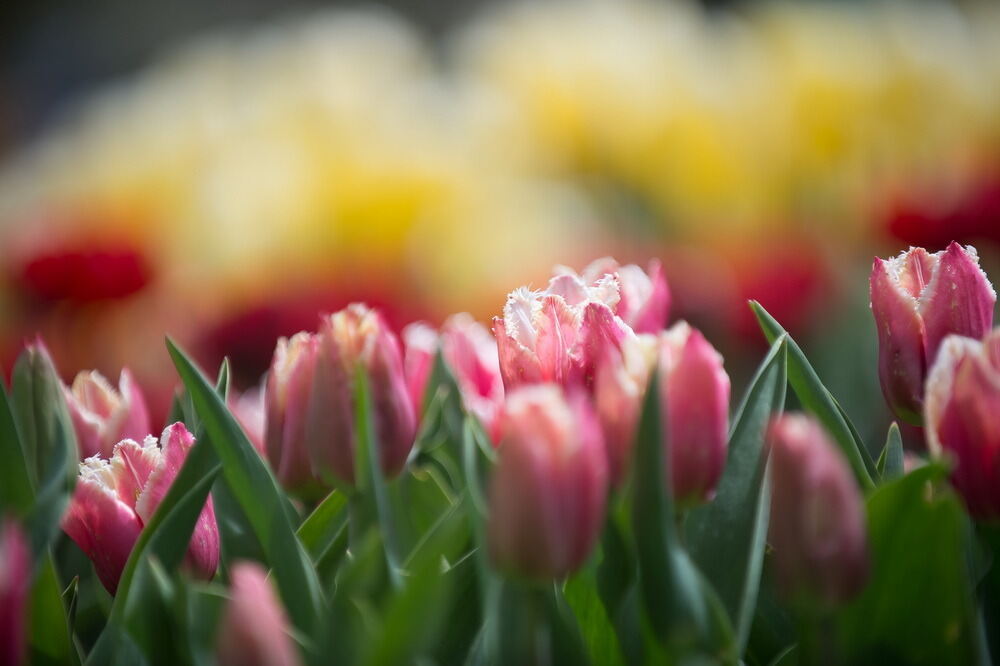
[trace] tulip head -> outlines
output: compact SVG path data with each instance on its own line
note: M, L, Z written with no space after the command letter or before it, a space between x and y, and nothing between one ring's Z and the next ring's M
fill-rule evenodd
M567 395L561 387L549 384L519 388L509 394L504 411L503 437L498 452L499 458L489 490L490 508L488 531L490 554L495 567L513 575L538 580L560 579L580 567L591 551L603 524L608 479L607 464L599 426L588 400L579 393Z
M441 342L443 356L457 383L466 409L476 416L494 444L500 441L501 415L504 398L504 387L501 375L496 341L485 327L467 314L461 313L449 318L442 327Z
M404 373L410 397L419 421L421 416L427 385L433 370L434 361L439 345L437 332L424 322L414 322L403 329L402 336L404 351Z
M940 346L946 335L955 334L980 339L991 329L996 294L979 264L975 249L952 242L946 250L931 254L922 248L913 248L887 261L876 257L870 281L871 305L877 328L879 344L879 376L884 395L895 413L904 421L920 425L923 409L924 383L928 371L935 361Z
M25 536L18 524L12 520L4 521L0 530L0 665L18 666L25 663L27 639L28 602L31 583L31 556Z
M116 445L110 461L94 455L81 463L79 475L71 502L62 520L62 528L92 561L98 576L110 593L115 593L123 569L142 528L151 518L179 472L195 440L181 422L165 428L158 445L155 437L149 436L140 444L133 440L124 440ZM207 580L214 575L219 559L219 536L211 498L208 498L198 518L187 551L185 562L194 575Z
M265 385L264 409L265 413L264 446L268 460L278 479L285 488L302 489L316 485L306 443L306 423L313 391L313 384L319 341L318 336L303 331L289 339L283 338L278 340Z
M230 598L225 608L218 636L216 655L219 664L223 666L294 666L301 663L293 642L287 631L288 623L287 617L267 577L266 571L257 563L239 562L232 567L230 574L231 583Z
M1000 329L994 329L982 341L956 336L946 338L928 377L925 401L925 417L928 446L934 455L950 457L954 464L951 479L954 486L962 496L971 515L982 521L1000 521L1000 422L997 417L1000 412Z
M728 442L728 415L730 395L730 380L723 367L723 359L701 333L684 322L680 322L659 336L659 371L661 410L667 415L665 433L665 455L669 455L672 495L681 504L701 502L712 498L726 462Z
M231 391L228 397L228 406L254 448L262 456L267 456L264 442L265 424L265 414L264 393L261 387L257 386L242 393Z
M150 420L144 398L129 370L125 368L121 372L117 391L98 371L79 372L70 388L63 387L67 405L78 441L81 458L99 455L106 458L111 456L115 444L125 438L142 439L150 431Z
M774 564L779 583L789 597L827 606L843 603L859 593L867 579L869 566L866 529L862 499L854 477L842 454L816 420L803 414L785 414L774 419L768 427L767 438L769 447L772 488L769 541L773 549Z
M647 270L643 270L640 266L633 264L622 266L612 257L604 257L594 261L585 268L580 276L586 284L595 285L604 277L613 276L619 284L619 299L614 311L625 323L637 333L658 333L665 326L668 316L671 298L669 289L660 262L654 259L650 261ZM572 270L564 267L557 267L556 272L574 274Z

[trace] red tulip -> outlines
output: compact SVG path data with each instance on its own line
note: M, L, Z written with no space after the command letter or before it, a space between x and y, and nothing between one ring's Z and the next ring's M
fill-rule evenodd
M788 596L826 605L845 602L860 592L867 579L869 566L865 520L861 496L853 475L844 457L817 421L803 414L786 414L773 420L768 429L772 490L769 535L778 581Z
M113 595L116 591L119 579L133 547L143 527L151 518L176 477L195 439L181 423L175 423L164 430L158 447L155 437L147 436L142 444L127 439L117 444L110 461L94 455L80 464L80 473L71 502L62 520L62 527L92 561L101 581ZM190 541L185 561L190 570L199 578L210 579L214 574L219 560L219 536L211 498L208 498L200 514Z
M231 569L231 597L225 608L220 627L216 653L219 664L223 666L294 666L301 663L293 642L289 634L287 617L268 579L265 571L259 564L250 562L238 562Z
M1000 423L997 416L1000 412L1000 329L994 329L981 341L958 336L948 336L942 345L936 362L928 375L925 402L925 418L928 446L935 455L949 455L953 460L952 483L964 499L970 514L983 521L1000 521Z
M79 445L81 459L93 456L111 457L115 444L124 439L143 439L150 431L150 419L144 398L129 370L125 368L121 371L118 389L114 389L98 371L80 372L76 377L71 388L64 388L67 404Z
M26 539L19 525L12 520L6 520L0 531L0 666L19 666L25 663L25 657L27 641L28 603L31 583L31 558Z
M503 437L490 488L490 509L488 531L491 558L498 568L514 575L535 579L560 579L579 568L591 552L603 524L608 478L607 464L599 425L588 401L579 393L568 397L560 387L547 384L517 389L508 396L504 414Z
M900 418L917 425L921 424L925 380L943 339L951 333L980 339L991 329L996 295L984 272L979 268L977 252L970 246L965 248L953 242L943 251L932 254L921 248L913 248L889 260L875 259L870 282L872 310L876 321L879 343L879 374L883 392L890 406Z

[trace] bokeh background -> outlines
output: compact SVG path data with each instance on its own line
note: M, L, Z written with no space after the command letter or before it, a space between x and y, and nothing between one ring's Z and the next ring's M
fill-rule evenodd
M175 382L161 339L171 334L208 366L230 355L241 388L258 382L278 336L314 327L318 314L360 299L384 308L395 327L419 318L438 324L449 312L465 310L484 320L500 312L506 292L519 284L543 285L553 263L580 266L605 253L627 262L661 258L674 295L673 316L701 326L724 353L738 394L764 346L744 301L756 297L801 341L823 377L876 447L889 420L876 384L874 329L868 309L867 279L873 255L895 254L910 243L940 250L951 238L977 245L988 273L1000 276L1000 4L953 2L824 2L708 3L581 1L514 3L453 0L341 6L256 0L222 3L48 0L4 5L0 24L0 358L6 371L24 340L41 333L65 376L92 366L113 377L127 363L150 395L154 413L165 414Z

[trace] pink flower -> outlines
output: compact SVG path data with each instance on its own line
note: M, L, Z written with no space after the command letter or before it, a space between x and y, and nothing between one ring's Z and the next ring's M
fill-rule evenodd
M442 350L445 361L453 373L462 395L463 404L467 410L477 417L494 445L500 441L501 415L504 398L504 387L501 375L496 341L486 328L466 313L452 315L444 324L441 335Z
M279 339L267 383L265 398L267 416L266 443L268 457L280 480L287 487L309 492L328 474L350 485L354 482L355 418L355 379L359 369L364 369L369 381L371 405L383 472L390 477L400 472L412 447L416 430L416 415L405 376L399 340L376 311L361 304L354 304L325 318L317 334L299 333L290 340Z
M0 531L0 666L18 666L25 663L25 657L27 641L28 603L31 584L31 558L26 539L19 525L12 520L6 520Z
M255 562L238 562L231 569L231 580L230 599L225 608L218 635L217 656L219 664L226 666L294 666L301 663L297 652L287 629L288 621L284 610L275 594L264 569Z
M101 581L113 595L116 591L119 579L133 547L145 523L149 521L176 477L195 439L181 423L175 423L164 430L158 447L155 437L147 436L142 444L127 438L116 445L110 461L94 455L81 463L79 476L72 500L62 521L62 527L92 561ZM214 575L219 560L219 537L211 498L208 498L195 526L186 557L186 565L197 577L209 579Z
M228 398L228 405L232 413L244 431L253 446L261 455L265 457L264 434L265 422L264 399L263 390L258 386L241 393L231 391Z
M991 329L996 295L985 274L979 266L976 250L953 242L943 251L932 254L921 248L913 248L889 260L875 259L870 281L871 305L877 328L879 343L879 374L883 392L890 406L899 417L919 426L923 409L924 383L928 371L935 360L942 341L949 333L980 339Z
M804 598L827 605L845 602L860 592L867 579L869 566L864 509L857 484L842 454L819 424L812 418L802 414L786 414L774 419L768 428L772 490L769 541L773 549L774 565L779 582L789 596Z
M405 327L402 332L402 337L404 348L404 373L411 400L418 418L422 416L426 388L433 369L434 359L438 349L438 334L431 326L423 322L414 322Z
M928 448L936 455L948 454L953 460L952 483L964 499L970 514L981 520L1000 520L1000 407L1000 329L994 329L981 341L958 336L948 336L942 345L937 359L928 376L925 400L925 418Z
M594 261L585 268L579 276L586 284L595 286L606 276L613 276L619 284L619 299L614 312L637 333L657 333L665 327L670 307L670 292L659 261L651 260L646 271L634 264L622 266L612 257L604 257ZM577 275L573 270L562 266L556 266L556 274Z
M115 444L126 438L140 439L150 432L150 420L144 398L130 371L126 368L121 371L118 389L114 389L98 371L80 372L76 377L71 388L64 388L67 404L77 437L81 458L98 455L106 458L111 456Z
M711 499L725 464L728 442L728 415L730 392L730 380L723 367L722 357L701 334L683 321L661 334L659 341L659 356L662 409L666 417L666 445L669 452L672 490L678 502L697 502Z
M491 558L498 568L512 574L534 579L560 579L580 567L591 551L603 525L608 479L607 463L600 430L589 402L579 393L569 396L558 386L546 384L517 389L508 396L504 414L503 438L489 491L490 503L488 533Z

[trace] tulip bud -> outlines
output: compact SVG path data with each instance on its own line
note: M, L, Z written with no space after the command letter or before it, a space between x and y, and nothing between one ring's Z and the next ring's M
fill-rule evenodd
M997 419L1000 408L1000 329L994 329L981 341L959 336L948 336L942 345L937 359L928 376L925 400L925 416L928 447L937 457L947 453L953 460L952 483L964 499L970 514L981 521L1000 521L1000 424Z
M684 322L680 322L660 335L659 355L661 408L667 416L666 440L673 495L679 503L701 502L712 498L726 462L728 442L728 414L730 394L730 380L723 367L722 357L700 333Z
M358 368L364 369L369 380L371 404L382 469L387 477L395 476L402 468L412 447L416 432L415 412L405 378L399 340L386 324L379 313L361 304L354 304L324 319L318 336L317 355L305 432L307 446L314 470L330 474L347 483L354 482L355 416L354 386Z
M271 466L281 484L286 488L303 489L315 484L306 443L306 422L312 390L319 338L309 333L301 332L288 339L282 338L278 341L265 385L265 450Z
M255 450L262 456L266 456L264 441L265 418L264 395L262 388L258 386L241 393L231 391L227 401L230 410L244 431Z
M583 270L580 277L586 284L595 285L606 276L611 276L616 279L619 285L619 300L614 312L631 328L637 333L657 333L666 325L670 304L670 293L659 261L651 259L647 271L634 264L622 266L612 257L605 257L594 261ZM565 267L556 266L556 274L575 274L572 270Z
M195 440L182 423L175 423L164 430L158 447L155 437L147 436L142 444L127 439L117 443L110 461L94 455L81 463L79 476L71 502L62 520L63 529L92 561L98 576L110 593L115 593L123 569L142 528L151 518L179 472ZM197 577L209 579L214 575L219 560L219 536L211 498L208 498L197 520L185 559L186 565Z
M258 563L240 562L233 566L230 573L231 583L231 595L224 612L218 636L217 653L218 663L222 666L295 666L301 662L292 640L287 631L288 622L284 610L275 594L264 569Z
M433 368L434 360L438 347L438 337L433 328L422 322L415 322L403 329L402 336L404 347L404 373L408 389L418 420L422 415L426 388Z
M441 337L442 353L457 382L465 408L477 417L494 444L500 442L501 414L504 398L504 387L501 375L496 341L485 327L467 314L461 313L449 317L442 329Z
M867 579L869 565L864 511L858 487L846 460L817 421L803 414L786 414L773 420L768 429L772 490L769 541L773 549L774 564L778 580L788 596L826 605L845 602L860 592Z
M879 342L879 373L882 390L891 408L902 419L920 426L923 408L924 384L927 372L935 360L942 340L950 333L980 339L991 329L996 294L979 264L975 249L952 242L946 250L932 254L921 248L913 248L889 260L875 259L870 282L872 311L876 322Z
M150 420L144 399L129 370L125 368L121 372L117 392L98 371L80 372L75 378L71 388L64 388L67 404L79 445L81 458L93 456L111 457L115 444L126 438L138 439L146 436L150 429Z
M11 519L4 523L0 532L0 666L18 666L25 663L28 611L28 599L31 582L31 557L25 537L19 525Z
M579 568L592 550L603 523L608 479L606 459L599 426L587 399L579 393L567 397L560 387L546 384L517 389L508 396L504 414L503 437L490 488L490 509L488 531L490 553L495 566L512 574L533 579L560 579Z

